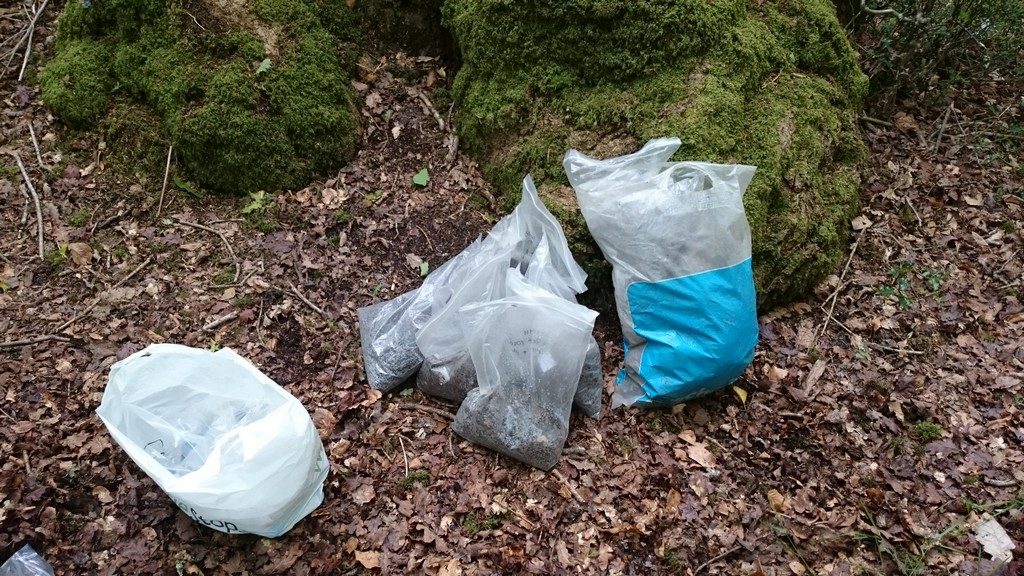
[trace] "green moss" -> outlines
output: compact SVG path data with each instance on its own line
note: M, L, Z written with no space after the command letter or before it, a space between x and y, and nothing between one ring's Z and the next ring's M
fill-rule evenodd
M100 118L106 108L113 81L109 74L110 47L104 42L87 39L62 41L54 58L46 66L42 74L41 89L45 103L70 126L80 127L90 125Z
M769 307L803 295L834 268L844 249L847 223L857 207L858 191L857 167L865 153L855 123L856 110L866 90L866 80L827 0L798 0L755 7L745 3L678 0L626 3L591 0L533 2L527 6L495 0L448 0L443 12L462 49L464 64L454 82L454 96L462 108L457 120L462 142L483 159L484 173L500 191L516 190L523 173L532 172L562 223L584 267L603 276L599 255L580 219L561 167L562 154L572 146L603 157L630 152L652 137L678 135L683 143L675 159L755 164L759 169L745 199L754 239L754 260L761 306Z
M85 7L79 2L69 2L59 21L56 56L44 71L43 94L47 103L69 123L87 128L103 117L113 95L119 99L115 111L141 105L153 112L143 118L160 128L190 178L208 190L238 193L303 185L316 175L333 169L353 154L358 136L357 114L351 93L352 49L340 43L353 37L354 12L342 3L323 0L258 0L250 4L196 3L189 9L156 1L112 0ZM114 121L122 138L154 140L141 125L139 135L128 136L125 121ZM257 70L264 58L270 59L270 70Z

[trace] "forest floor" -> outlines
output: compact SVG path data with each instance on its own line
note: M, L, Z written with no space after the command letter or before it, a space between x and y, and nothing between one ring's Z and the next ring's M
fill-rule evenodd
M170 181L160 206L161 172L137 180L109 169L103 134L65 132L39 101L35 58L23 83L10 69L0 79L0 451L0 560L29 542L62 574L338 574L418 572L447 575L539 573L810 575L889 574L1024 574L1024 321L1021 226L1024 209L1021 86L999 81L956 94L939 110L907 105L893 117L863 121L871 154L865 170L862 213L853 220L848 261L806 301L763 314L757 358L735 388L665 410L605 409L597 421L574 414L566 451L552 473L541 472L453 436L449 422L454 409L410 389L383 395L369 389L362 375L356 309L417 287L423 262L433 268L454 256L501 216L473 160L454 149L448 109L431 110L428 97L454 73L438 60L394 53L361 59L358 93L363 102L364 143L358 156L337 174L301 190L238 198L202 196L178 179L172 153ZM156 341L236 350L297 397L311 412L331 461L323 505L278 539L226 535L201 526L182 513L117 446L95 414L111 364ZM1017 539L1017 560L998 565L979 546L972 529L991 517ZM597 329L609 392L622 352L614 310L602 310ZM28 200L16 153L41 200L44 247L39 257L35 205ZM0 18L0 38L13 34L16 18ZM412 176L426 167L431 180L421 188ZM48 37L53 22L41 22L36 38Z

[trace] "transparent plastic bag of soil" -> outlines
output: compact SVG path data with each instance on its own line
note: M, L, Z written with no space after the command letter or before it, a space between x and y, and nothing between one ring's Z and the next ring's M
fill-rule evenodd
M510 296L497 300L463 307L461 317L479 385L467 395L456 416L452 429L464 438L541 469L549 470L556 464L566 442L571 406L588 349L597 313L525 282L516 270L510 270L507 276Z
M0 576L54 576L54 572L48 563L29 545L24 545L0 566Z
M480 241L476 241L468 248L429 274L420 287L390 300L359 308L358 315L364 368L369 386L385 393L398 387L416 374L424 360L416 342L416 336L432 315L435 310L451 298L453 286L466 271L464 264L472 262L479 254L482 247Z

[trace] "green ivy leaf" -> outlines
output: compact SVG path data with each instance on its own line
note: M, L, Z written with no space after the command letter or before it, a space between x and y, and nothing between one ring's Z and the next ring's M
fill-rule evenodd
M271 69L272 63L270 58L265 58L259 65L256 71L256 75L261 75L267 73Z
M424 261L420 263L419 270L421 277L426 277L429 273L429 266L428 262Z
M424 168L415 175L412 180L415 185L422 187L426 187L429 182L429 174L428 169Z

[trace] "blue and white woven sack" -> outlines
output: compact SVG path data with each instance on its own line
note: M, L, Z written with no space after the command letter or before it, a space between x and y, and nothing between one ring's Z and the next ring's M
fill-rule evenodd
M617 308L624 336L625 360L611 404L653 406L677 404L728 385L742 374L751 361L758 338L756 300L751 263L751 237L742 199L756 169L751 166L668 161L681 144L678 138L653 139L636 153L600 161L570 149L563 162L589 230L612 267Z

